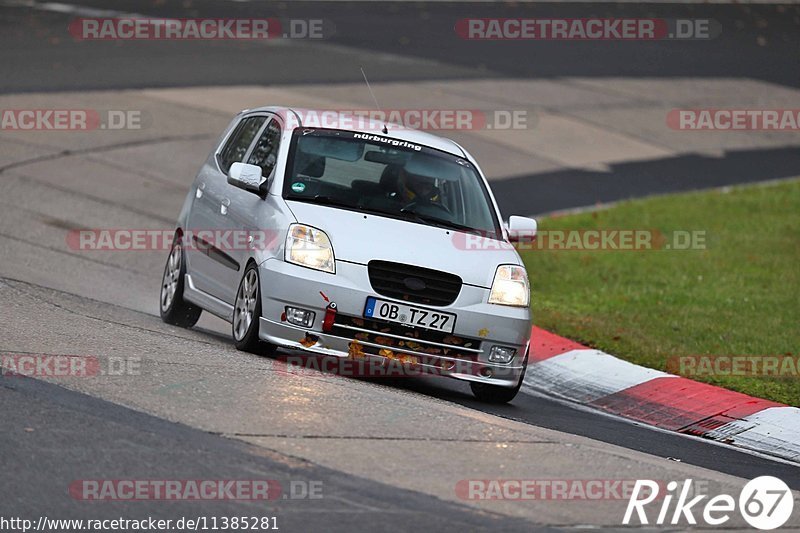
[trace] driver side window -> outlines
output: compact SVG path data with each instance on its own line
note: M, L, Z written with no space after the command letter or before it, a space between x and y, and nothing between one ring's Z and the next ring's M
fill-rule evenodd
M219 155L219 163L221 168L226 175L229 171L230 167L234 162L241 162L254 138L266 120L266 116L257 116L244 119L239 123L223 148Z
M269 177L275 166L281 134L281 128L278 122L273 119L269 123L260 138L255 145L247 163L261 167L263 177Z

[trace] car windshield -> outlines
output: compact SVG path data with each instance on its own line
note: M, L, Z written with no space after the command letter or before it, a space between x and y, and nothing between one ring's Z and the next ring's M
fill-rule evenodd
M498 237L500 233L497 219L484 183L473 166L465 159L431 148L385 136L347 131L299 129L294 132L284 187L283 196L287 199L374 213L428 225Z

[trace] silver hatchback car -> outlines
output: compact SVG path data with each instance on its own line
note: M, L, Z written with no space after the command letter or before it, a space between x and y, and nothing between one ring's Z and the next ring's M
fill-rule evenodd
M270 354L278 347L436 374L469 381L474 394L483 401L503 403L512 400L520 388L527 363L530 336L529 283L522 261L510 241L520 235L535 236L536 220L513 216L504 224L485 177L471 155L454 141L399 126L343 115L280 107L245 110L235 117L200 170L183 205L162 282L160 308L164 322L191 328L205 309L231 323L236 348ZM308 120L308 116L327 116L324 122Z

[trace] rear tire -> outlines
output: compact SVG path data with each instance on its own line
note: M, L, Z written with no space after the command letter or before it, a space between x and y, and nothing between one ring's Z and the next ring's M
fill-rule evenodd
M261 316L261 303L260 284L258 268L255 264L250 264L245 270L238 288L234 304L234 312L232 324L232 333L236 348L240 350L263 355L272 355L276 351L276 347L259 339L259 320Z
M527 353L523 363L523 367L517 385L512 388L475 382L470 383L471 390L476 398L482 402L494 404L504 404L513 400L519 391L523 382L527 366L528 358Z
M166 323L177 326L187 328L194 326L201 316L202 308L187 302L183 298L186 271L185 266L185 255L181 243L181 237L176 235L163 273L160 297L160 317Z

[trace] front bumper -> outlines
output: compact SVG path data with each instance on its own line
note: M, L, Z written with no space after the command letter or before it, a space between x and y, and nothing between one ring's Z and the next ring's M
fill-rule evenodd
M373 292L366 266L343 261L336 261L336 274L324 273L271 258L260 265L262 308L259 336L263 340L282 347L342 358L367 358L404 363L412 369L465 380L510 387L518 383L528 345L530 333L530 317L528 309L487 304L489 289L464 284L455 303L445 307L418 306L457 314L456 327L450 339L458 343L426 341L393 332L383 333L371 327L368 319L364 325L362 318L367 297L372 296L387 300L394 300ZM315 312L314 322L309 329L288 323L285 319L285 306L297 307ZM489 353L494 345L514 348L517 355L507 364L489 362ZM329 302L336 302L338 321L331 332L323 332L323 321Z

